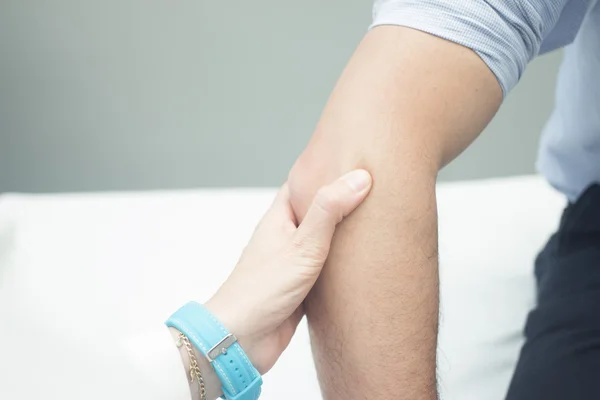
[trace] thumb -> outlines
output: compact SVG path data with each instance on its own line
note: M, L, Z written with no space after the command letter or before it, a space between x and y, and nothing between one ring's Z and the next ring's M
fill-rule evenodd
M329 185L322 187L316 194L302 222L295 233L294 242L296 246L301 248L301 253L318 255L324 260L327 255L336 226L340 222L361 204L371 189L372 179L369 173L364 170L355 170L348 173Z

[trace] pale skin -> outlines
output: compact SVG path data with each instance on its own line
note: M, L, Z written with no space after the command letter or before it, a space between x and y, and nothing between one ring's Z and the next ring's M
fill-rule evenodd
M233 271L217 292L205 305L229 331L234 333L251 362L261 375L269 371L289 344L297 326L304 314L302 304L306 296L318 278L328 254L332 237L338 223L355 209L369 193L372 181L368 171L355 170L323 186L315 197L301 224L296 221L289 202L289 188L287 184L282 187L273 203L259 224ZM207 399L214 400L222 394L221 383L206 358L195 348L195 353L205 384ZM201 398L197 382L189 382L193 400ZM189 377L190 359L183 346L180 352ZM175 343L179 334L178 330L170 329Z
M297 161L289 177L292 204L296 217L301 221L317 188L332 177L357 167L369 169L374 179L372 192L360 209L341 224L336 232L324 271L305 302L314 356L323 396L325 400L384 399L431 400L437 398L436 377L436 354L438 319L437 217L435 187L438 171L461 152L473 141L495 114L502 100L501 88L494 75L474 52L464 47L409 28L385 26L371 30L357 49L332 94L309 145Z

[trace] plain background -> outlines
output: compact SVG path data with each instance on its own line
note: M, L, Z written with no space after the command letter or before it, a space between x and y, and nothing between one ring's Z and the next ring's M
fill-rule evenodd
M371 21L371 0L241 1L167 0L1 0L0 11L0 191L43 192L158 189L221 186L274 186L283 182L292 164L307 142L337 77ZM533 173L539 134L553 104L554 81L561 56L556 52L533 62L518 88L513 91L492 124L470 149L442 172L441 179L454 180Z

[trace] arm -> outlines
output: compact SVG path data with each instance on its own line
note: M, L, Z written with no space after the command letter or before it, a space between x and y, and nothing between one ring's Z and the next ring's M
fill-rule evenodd
M316 188L343 172L358 167L371 171L374 181L371 195L359 209L338 228L326 267L305 304L319 379L325 399L401 398L414 400L436 398L436 347L438 315L437 228L435 193L436 176L441 167L459 154L482 130L495 113L502 99L502 90L494 75L478 55L464 47L413 29L386 26L376 28L369 32L352 58L336 87L308 146L289 174L293 209L301 220Z
M435 399L435 364L438 308L437 237L435 182L438 170L459 154L480 132L493 116L505 94L517 83L527 64L540 50L542 40L551 33L569 0L443 0L376 0L374 12L375 27L360 45L334 91L311 141L290 174L293 207L298 219L302 218L317 186L333 175L360 166L372 171L374 181L373 191L368 200L337 230L326 268L306 304L315 358L322 390L326 399L400 398L413 399Z
M258 225L235 268L219 289L205 305L205 310L197 303L188 303L167 320L173 340L179 349L189 383L193 400L214 400L224 394L226 398L256 399L260 393L261 376L269 371L288 345L302 317L302 302L316 281L326 260L336 226L362 202L370 191L372 180L368 171L358 170L346 174L320 189L301 224L297 225L290 206L288 184L282 187L271 206ZM221 352L211 361L206 358L208 350L229 332L235 335L235 344L219 346ZM155 354L163 353L154 346Z

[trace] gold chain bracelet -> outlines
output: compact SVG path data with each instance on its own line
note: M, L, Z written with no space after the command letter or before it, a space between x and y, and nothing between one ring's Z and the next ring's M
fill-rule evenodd
M191 383L193 383L195 379L198 383L200 395L201 400L207 400L205 384L192 346L189 340L183 333L179 333L178 340L176 344L178 348L185 346L189 357L190 365L190 379Z

